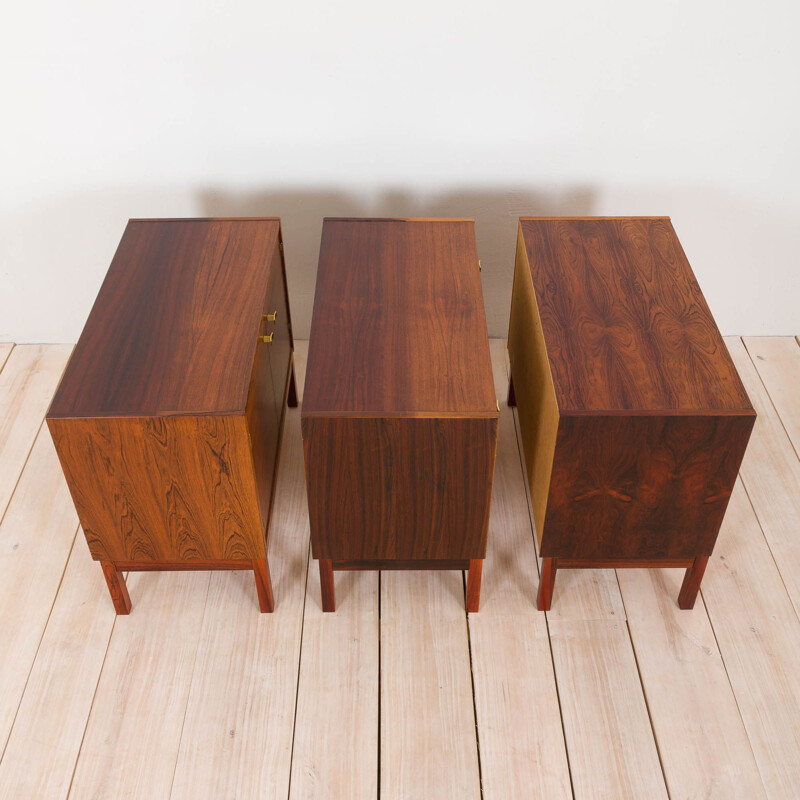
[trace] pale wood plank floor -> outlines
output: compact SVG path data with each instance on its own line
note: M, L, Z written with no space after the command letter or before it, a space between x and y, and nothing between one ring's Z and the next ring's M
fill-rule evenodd
M575 571L559 574L551 613L535 611L538 568L514 413L504 404L507 364L503 342L491 342L501 414L497 467L481 613L466 616L461 573L338 573L336 615L322 615L316 564L310 557L298 409L289 411L269 548L277 611L260 616L251 577L244 573L137 573L129 581L135 611L127 618L115 618L99 568L89 556L42 418L70 350L62 346L0 344L0 798L480 798L794 798L800 795L800 342L793 337L726 340L760 416L695 610L681 613L675 605L681 571ZM297 364L301 386L306 343L298 343Z

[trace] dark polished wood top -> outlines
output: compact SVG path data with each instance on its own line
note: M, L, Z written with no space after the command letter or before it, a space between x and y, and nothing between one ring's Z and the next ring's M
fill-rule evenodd
M280 222L277 218L241 219L130 220L50 408L49 417L145 416L244 412L267 287L270 263L279 241Z
M328 219L324 220L302 412L304 416L352 416L497 415L473 220L383 219Z
M534 286L560 413L631 412L701 413L752 412L751 405L671 223L668 217L624 217L616 218L521 218L520 224Z

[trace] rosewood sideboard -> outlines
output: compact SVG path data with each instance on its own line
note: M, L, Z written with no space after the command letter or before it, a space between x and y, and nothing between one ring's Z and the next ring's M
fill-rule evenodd
M319 560L324 611L334 611L334 569L468 569L467 610L478 611L482 562L485 554L499 415L495 396L473 220L379 219L328 219L324 220L302 412L302 422L313 557Z
M686 567L679 599L680 608L693 607L756 416L672 226L669 218L522 218L519 227L508 343L511 371L509 406L516 403L542 567L538 600L539 609L550 608L557 569L591 567Z
M273 611L273 600L267 558L267 535L285 405L296 405L292 355L293 349L279 219L130 220L49 410L47 420L93 559L100 561L117 614L128 614L132 606L122 573L135 570L252 569L262 612Z

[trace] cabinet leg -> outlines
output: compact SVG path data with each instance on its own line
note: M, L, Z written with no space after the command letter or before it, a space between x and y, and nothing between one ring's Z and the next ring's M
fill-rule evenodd
M470 559L467 582L466 611L470 613L478 612L480 603L481 582L483 559Z
M516 406L516 402L514 389L513 378L512 374L509 379L509 383L507 403L508 407L512 407Z
M678 602L679 608L687 610L694 607L697 596L708 560L708 556L701 556L694 559L693 565L687 569L685 575L679 595Z
M274 609L274 601L268 562L266 559L259 559L252 562L259 603L261 613L272 613Z
M294 408L298 406L298 402L294 364L292 362L290 370L289 386L288 388L287 403L288 407Z
M544 558L542 562L542 568L539 587L537 605L539 610L546 611L550 610L551 606L557 569L557 562L555 558Z
M319 565L321 588L322 606L323 612L335 612L335 596L332 560L326 559L319 559Z
M132 606L124 577L114 562L108 561L101 561L100 563L115 610L118 615L126 615L130 613Z

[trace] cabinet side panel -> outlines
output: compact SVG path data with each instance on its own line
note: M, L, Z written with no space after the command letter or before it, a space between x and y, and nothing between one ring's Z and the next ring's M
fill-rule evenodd
M595 416L563 417L560 424L541 550L542 556L568 558L691 558L712 552L754 421L754 415L704 416L677 416L651 417Z
M50 420L51 431L93 558L102 560L151 561L250 559L264 557L266 551L255 492L252 461L243 418L235 416L214 417L110 418Z
M537 304L524 241L520 230L518 239L509 329L508 346L528 481L530 488L537 539L541 545L554 452L559 420L559 413Z
M497 418L308 418L304 421L306 467L313 556L338 560L423 559L461 559L484 558L496 448Z

